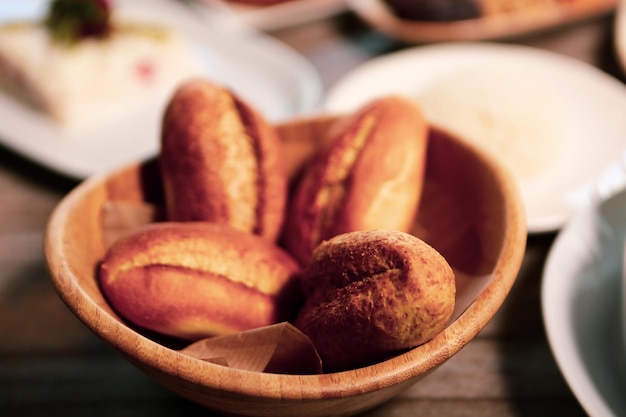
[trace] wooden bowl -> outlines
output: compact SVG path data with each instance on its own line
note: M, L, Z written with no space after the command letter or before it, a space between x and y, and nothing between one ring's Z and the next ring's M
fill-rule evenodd
M126 325L108 305L98 287L96 276L97 265L105 253L102 219L103 205L112 200L162 204L161 187L156 160L140 163L86 180L63 199L50 218L45 237L45 254L53 282L60 296L71 310L93 331L151 377L178 394L211 409L230 414L253 416L344 416L358 413L386 401L418 381L461 349L490 321L505 299L517 276L525 250L526 226L520 195L510 175L476 149L440 130L432 129L424 193L415 232L445 255L457 274L459 310L447 329L427 343L372 366L331 374L309 375L285 375L243 371L192 358ZM290 178L294 178L302 165L318 148L331 119L320 117L306 120L295 120L277 127L284 142Z
M409 43L420 43L454 41L472 41L510 38L575 22L608 13L615 9L620 0L578 0L567 2L562 2L549 8L521 10L505 14L472 19L438 22L419 21L398 18L385 3L384 0L346 0L349 7L365 22L382 33L394 39Z

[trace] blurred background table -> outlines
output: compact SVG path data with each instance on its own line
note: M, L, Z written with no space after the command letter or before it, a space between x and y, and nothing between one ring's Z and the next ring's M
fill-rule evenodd
M148 416L153 417L170 415L207 416L211 413L170 393L131 365L94 335L75 318L58 297L47 274L43 256L43 235L48 217L59 200L76 185L75 181L57 175L35 165L0 146L0 416ZM516 416L551 417L555 415L584 416L584 412L564 381L549 348L543 326L540 305L540 286L543 265L555 233L529 236L526 256L518 281L502 309L474 341L431 375L397 398L365 414L369 416ZM393 41L366 26L349 11L334 17L272 32L274 36L301 53L319 70L326 89L353 68L373 57L408 47ZM615 59L612 41L613 15L606 16L504 42L517 43L547 49L588 62L624 81Z

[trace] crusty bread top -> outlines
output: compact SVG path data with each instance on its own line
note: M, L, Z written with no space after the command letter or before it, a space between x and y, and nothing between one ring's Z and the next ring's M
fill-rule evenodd
M376 279L383 276L395 278L391 282L398 292L408 291L421 293L422 290L454 285L453 273L448 263L442 255L421 239L404 232L378 229L341 234L321 243L314 251L310 263L304 272L301 281L306 297L325 297L357 283L361 283L360 287L365 294L368 286L381 285ZM450 295L449 291L438 291Z
M120 274L130 269L158 265L197 271L202 271L224 277L269 295L277 295L282 289L286 282L293 279L300 269L296 262L283 250L259 236L239 231L223 224L203 222L160 222L147 225L137 232L116 242L109 250L102 264L102 279L111 285Z

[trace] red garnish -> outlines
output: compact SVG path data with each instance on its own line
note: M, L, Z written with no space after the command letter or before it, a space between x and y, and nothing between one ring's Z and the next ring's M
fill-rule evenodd
M149 61L148 59L137 64L136 69L140 79L147 82L151 81L154 78L155 70L153 62Z

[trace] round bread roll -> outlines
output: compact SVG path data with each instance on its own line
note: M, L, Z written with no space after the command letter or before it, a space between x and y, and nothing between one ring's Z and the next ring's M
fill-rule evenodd
M322 243L315 251L311 262L302 274L301 282L306 302L295 320L295 326L310 338L318 350L326 372L339 371L367 365L385 359L390 356L428 341L442 331L449 322L454 309L456 288L454 273L442 255L419 238L403 232L386 230L371 230L342 234Z
M171 221L205 221L225 223L238 230L256 234L273 241L277 238L283 223L287 189L287 182L282 161L281 144L277 132L256 110L225 88L203 79L192 79L180 86L170 101L163 117L160 159L160 164L163 180L167 219Z
M307 167L295 189L288 212L284 238L284 245L302 265L306 265L314 248L321 242L338 234L359 230L376 229L391 229L409 231L414 221L422 192L426 160L428 128L421 111L413 101L397 96L388 96L375 100L338 122L326 147L320 151Z
M114 243L100 265L99 281L103 293L115 311L130 322L140 327L186 340L195 340L211 336L232 333L270 325L291 318L296 307L294 303L299 300L296 282L301 267L286 252L259 236L238 231L222 224L198 222L166 222L147 225L139 231Z

